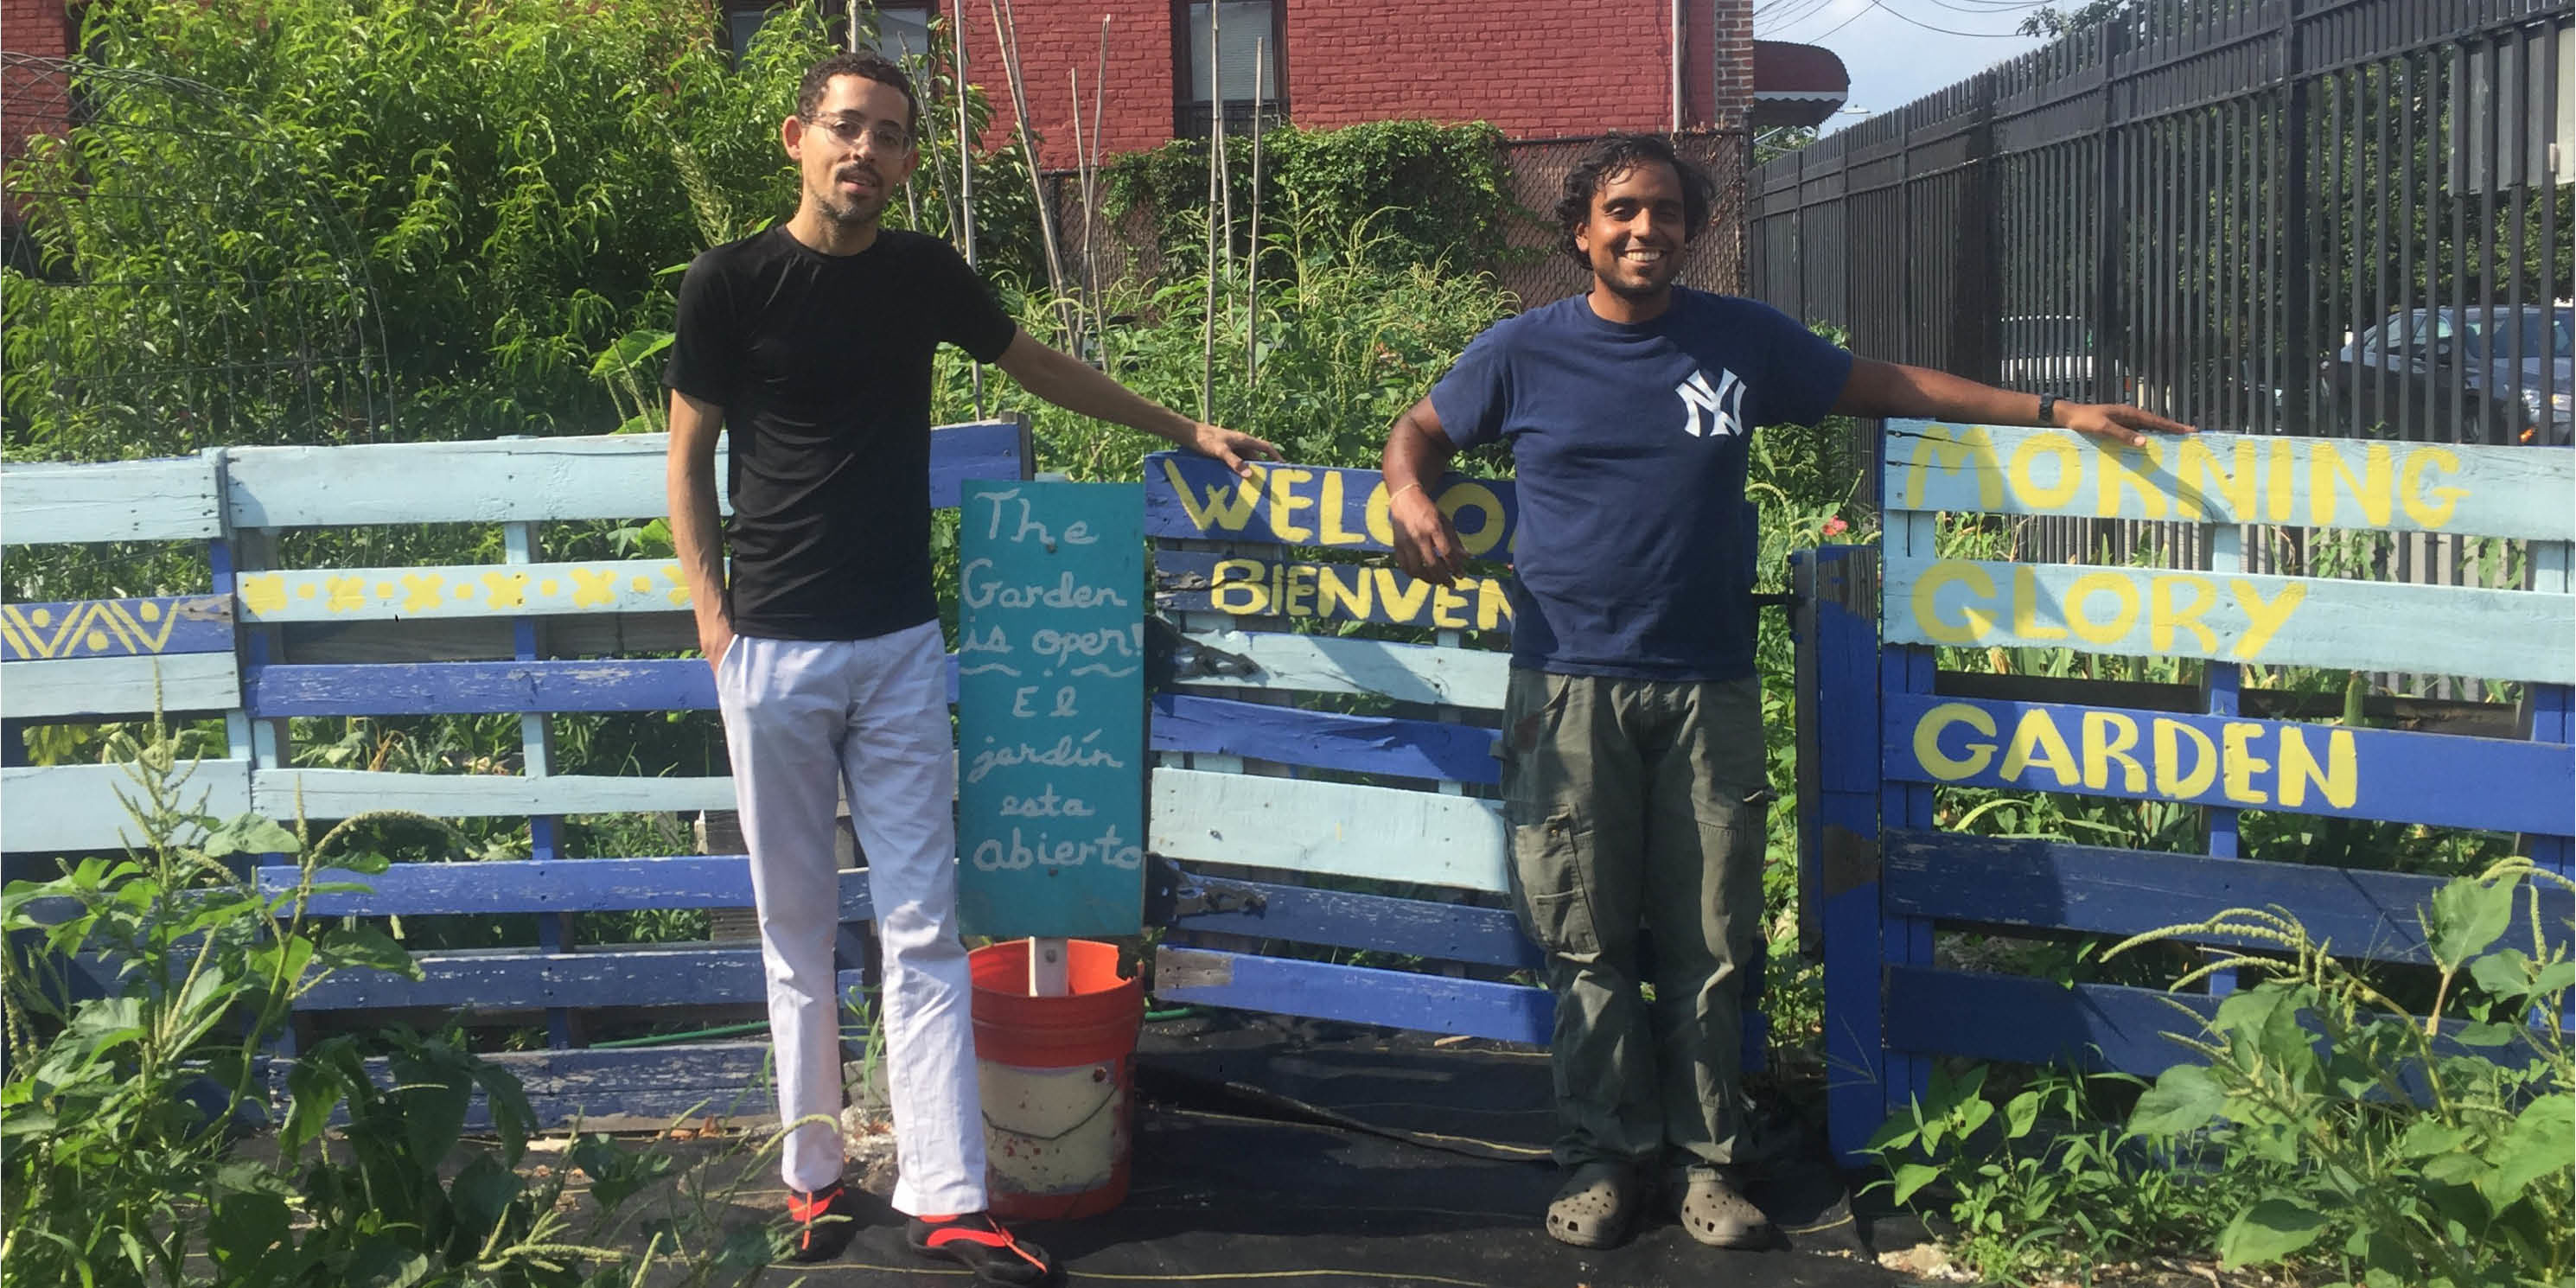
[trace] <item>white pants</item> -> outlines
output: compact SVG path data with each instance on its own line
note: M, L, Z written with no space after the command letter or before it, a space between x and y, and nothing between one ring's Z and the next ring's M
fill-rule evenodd
M816 1191L840 1179L843 1164L838 1119L843 1100L834 955L839 903L835 856L837 789L845 778L852 822L866 861L884 965L882 1003L887 1071L901 1170L892 1205L911 1215L983 1210L986 1160L973 1042L970 969L957 924L953 803L955 767L941 631L935 622L878 638L854 641L794 641L738 636L717 667L717 684L757 905L783 1124L818 1115L833 1121L787 1129L782 1150L782 1177L795 1190Z

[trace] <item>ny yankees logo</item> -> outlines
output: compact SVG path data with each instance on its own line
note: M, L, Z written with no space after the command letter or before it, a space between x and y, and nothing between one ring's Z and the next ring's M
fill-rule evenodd
M1733 372L1721 369L1720 383L1713 389L1702 372L1695 370L1688 379L1675 387L1675 392L1684 402L1688 415L1685 430L1692 437L1740 435L1743 431L1740 409L1745 386ZM1710 423L1703 429L1702 411L1709 413Z

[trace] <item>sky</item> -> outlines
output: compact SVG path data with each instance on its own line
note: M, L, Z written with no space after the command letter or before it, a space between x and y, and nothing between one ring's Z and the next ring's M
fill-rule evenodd
M1755 37L1820 45L1839 55L1849 70L1851 85L1846 111L1819 128L1827 133L1898 107L2047 42L2011 34L2038 0L1755 0ZM2074 9L2081 0L2057 0L2059 9ZM1985 36L1944 34L1926 28L1940 28Z

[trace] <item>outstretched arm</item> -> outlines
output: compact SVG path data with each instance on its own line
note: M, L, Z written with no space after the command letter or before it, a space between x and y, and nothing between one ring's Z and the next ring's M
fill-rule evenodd
M1180 447L1220 461L1239 475L1248 475L1251 459L1281 460L1280 449L1265 440L1187 418L1137 394L1080 360L1035 340L1023 330L1016 333L996 364L1030 393L1077 414L1121 424L1164 438Z
M2194 433L2193 428L2132 406L2057 401L2048 420L2040 419L2038 395L2001 389L1926 368L1855 358L1850 375L1832 410L1839 414L1872 417L1927 417L1974 423L2017 425L2053 425L2132 446L2145 444L2147 433Z
M1382 471L1388 494L1396 558L1400 567L1410 575L1442 585L1450 585L1464 570L1464 552L1450 519L1439 507L1428 489L1442 476L1455 450L1441 425L1431 400L1426 396L1400 415L1392 428L1382 459Z

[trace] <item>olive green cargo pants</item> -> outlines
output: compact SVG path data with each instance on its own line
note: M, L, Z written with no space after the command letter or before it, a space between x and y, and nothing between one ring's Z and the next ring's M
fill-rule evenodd
M1548 984L1557 999L1550 1059L1562 1129L1554 1154L1563 1165L1612 1160L1684 1174L1732 1164L1750 1155L1741 1073L1743 971L1758 970L1767 792L1759 681L1666 682L1549 674L1515 668L1510 675L1501 755L1515 900L1527 933L1548 955ZM1639 926L1652 939L1653 1002L1640 995Z

